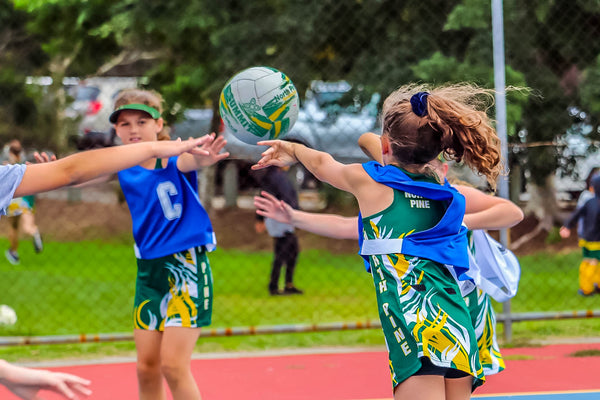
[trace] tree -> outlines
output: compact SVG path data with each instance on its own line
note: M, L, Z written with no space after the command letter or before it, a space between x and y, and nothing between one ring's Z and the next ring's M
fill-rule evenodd
M97 0L88 1L66 0L43 1L39 0L14 0L16 10L28 13L27 31L38 39L46 59L43 68L38 68L37 73L51 76L52 83L43 94L43 107L46 111L47 118L38 124L46 144L59 152L67 150L69 134L68 125L62 113L69 100L63 84L63 78L69 75L84 76L91 71L93 67L112 53L116 52L117 48L112 38L99 38L93 35L93 29L109 17L108 13L111 1Z
M45 57L36 38L29 35L26 29L28 18L27 14L14 8L12 2L5 0L0 0L0 64L2 68L0 72L0 138L5 142L16 137L22 138L25 145L31 145L36 139L36 130L32 129L38 116L34 100L30 94L26 82L27 74L32 73L44 62Z

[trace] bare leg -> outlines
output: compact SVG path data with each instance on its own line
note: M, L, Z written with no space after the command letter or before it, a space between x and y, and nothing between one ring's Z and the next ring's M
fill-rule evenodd
M422 376L412 376L395 387L394 394L394 400L436 400L445 399L445 385L443 376L427 375Z
M472 392L472 387L473 377L467 376L468 377L453 379L445 379L446 395L446 400L466 400L470 399Z
M24 212L21 217L22 219L22 226L23 232L30 236L32 236L37 232L39 231L37 226L35 223L35 219L34 215L30 212Z
M9 219L9 229L8 236L10 244L10 250L14 251L14 252L18 251L19 241L19 227L21 218L21 214L17 216L11 217Z
M161 347L161 370L166 379L172 394L174 400L200 400L201 398L197 384L191 372L191 357L196 343L200 334L200 328L166 327L163 336Z
M137 329L134 332L134 338L136 346L137 356L137 372L139 392L139 400L166 400L166 395L163 385L163 378L160 367L161 364L160 353L161 344L163 332Z
M35 222L35 217L33 213L29 211L25 211L22 216L22 225L23 231L27 234L32 237L34 249L36 253L40 253L43 249L43 243L38 227Z

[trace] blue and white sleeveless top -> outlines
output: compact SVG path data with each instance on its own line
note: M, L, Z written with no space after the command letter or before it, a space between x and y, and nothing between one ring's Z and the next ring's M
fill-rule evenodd
M0 215L6 215L6 210L10 203L17 188L21 182L26 169L26 164L14 164L12 165L4 165L0 166L0 180L1 184L0 195Z
M143 259L152 259L169 255L194 247L204 245L208 251L213 251L216 246L216 240L208 214L200 202L197 192L197 175L195 171L185 174L177 169L177 157L171 157L168 161L166 168L150 170L140 166L136 166L119 172L118 177L130 210L132 218L136 257Z
M469 267L467 228L462 224L465 211L465 198L445 180L443 185L427 182L414 181L397 167L389 165L383 166L376 162L368 162L362 166L372 179L395 189L431 200L448 202L448 206L444 214L438 223L429 229L412 233L401 238L375 239L364 239L362 218L360 214L358 220L360 254L365 261L365 266L369 272L368 255L374 255L398 253L427 259L454 267L456 274L460 280L469 278L462 274L467 271Z

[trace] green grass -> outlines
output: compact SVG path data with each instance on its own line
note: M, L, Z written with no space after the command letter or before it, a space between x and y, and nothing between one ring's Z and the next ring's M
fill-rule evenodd
M95 242L63 243L47 242L44 254L36 255L24 244L21 250L22 264L16 267L5 262L0 264L2 303L11 305L17 312L19 320L13 327L0 327L0 336L25 335L52 335L127 332L132 330L131 313L136 268L131 247L123 244ZM269 297L267 285L272 255L271 251L252 253L220 249L209 255L214 277L214 310L212 328L339 322L354 322L378 319L371 277L363 269L361 260L354 254L332 254L326 251L308 250L301 253L296 274L296 285L307 292L302 296ZM512 312L557 311L596 309L598 297L583 298L576 294L580 251L563 254L538 254L520 257L522 272L518 295L511 301ZM202 352L241 351L331 346L375 346L383 349L383 338L378 328L365 330L200 338L196 350ZM95 358L99 355L134 355L134 343L126 342L0 347L0 357L12 361L66 358ZM513 323L511 346L529 345L544 340L599 336L600 319L574 320L530 321ZM499 341L503 339L503 326L498 324ZM497 311L501 311L501 304L495 304ZM0 249L7 244L0 240Z
M96 242L46 243L44 254L37 256L27 251L26 245L21 252L22 264L16 267L6 263L0 264L2 302L8 304L16 310L19 320L13 327L0 327L0 335L51 335L129 332L133 327L131 316L135 282L136 265L131 246ZM214 276L214 306L212 328L286 324L309 324L345 321L363 321L377 319L377 314L370 275L365 273L356 255L333 255L314 250L302 252L294 282L307 293L302 296L269 296L267 288L272 252L248 253L235 250L218 250L209 256Z

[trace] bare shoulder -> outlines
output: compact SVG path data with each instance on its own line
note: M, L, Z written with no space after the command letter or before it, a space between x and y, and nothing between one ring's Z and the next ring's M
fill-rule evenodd
M355 195L358 201L360 210L363 215L372 215L385 209L392 204L394 196L394 190L389 186L376 182L364 169L361 164L356 164L360 169L355 170L357 178L357 183Z

